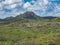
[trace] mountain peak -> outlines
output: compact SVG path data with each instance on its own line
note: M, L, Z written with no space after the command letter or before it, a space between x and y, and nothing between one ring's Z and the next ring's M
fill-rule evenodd
M2 21L12 22L16 21L27 20L43 20L47 19L50 20L55 18L57 17L50 17L52 16L46 17L41 17L37 15L33 12L29 11L28 11L23 14L21 14L15 17L10 17L6 18L3 20Z
M28 12L24 12L27 13L35 13L32 11L26 11Z
M27 19L33 19L31 20L35 19L33 20L40 19L40 17L33 12L29 11L27 12L23 13L25 14L20 15L22 18Z
M28 11L23 14L27 15L37 15L35 13L31 11Z

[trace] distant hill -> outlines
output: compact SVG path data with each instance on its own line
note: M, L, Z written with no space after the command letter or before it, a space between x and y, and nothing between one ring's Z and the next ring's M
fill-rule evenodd
M48 16L47 16L42 18L46 19L50 19L48 20L54 19L59 17Z
M33 12L28 12L30 11L26 12L23 14L21 14L15 17L8 17L4 19L0 19L0 23L1 21L6 22L4 21L9 22L17 21L26 20L43 20L47 19L50 20L58 17L46 16L48 17L41 17L37 15Z
M27 19L32 20L38 20L42 18L40 17L33 12L26 12L23 14L21 14L15 17L8 17L4 19L0 19L0 21L16 21L25 20L29 20Z

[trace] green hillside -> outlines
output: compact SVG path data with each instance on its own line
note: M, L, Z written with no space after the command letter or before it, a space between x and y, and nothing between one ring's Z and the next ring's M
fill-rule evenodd
M9 18L10 17L6 18L3 22L0 22L0 45L60 45L60 22L59 18L52 18L51 21L49 17L49 19L44 19L47 17L43 18L42 18L38 16L34 14L36 13L31 12L27 12L25 13L23 14L25 15L19 15L15 17L11 17ZM20 17L19 18L19 16L20 16ZM7 19L7 20L6 21L6 19Z

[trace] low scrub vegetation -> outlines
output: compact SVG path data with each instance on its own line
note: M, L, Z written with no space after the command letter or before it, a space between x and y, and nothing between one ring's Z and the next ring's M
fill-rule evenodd
M21 21L23 22L19 21L10 23L3 23L1 24L0 22L0 45L60 45L60 22L57 21L56 23L54 19L54 21L33 21L29 20L31 21L23 21L25 22Z

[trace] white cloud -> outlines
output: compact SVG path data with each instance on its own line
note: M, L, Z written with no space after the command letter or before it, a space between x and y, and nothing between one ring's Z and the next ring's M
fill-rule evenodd
M14 3L13 0L6 0L2 3L6 4L10 4Z
M0 11L2 11L3 10L2 5L0 2Z
M6 4L10 4L17 3L19 2L22 3L22 0L6 0L2 3Z
M33 3L35 4L31 5L32 1L30 4L30 2L26 2L23 7L23 8L27 8L25 9L32 11L37 10L41 10L45 11L47 7L45 6L48 4L48 0L37 0L35 3L33 0Z
M32 4L36 3L36 1L32 0L31 2Z
M23 3L23 1L21 0L6 0L0 3L5 7L3 8L10 9L17 7L19 5L20 7Z
M32 5L28 2L27 2L23 5L23 9L24 7L25 9L31 7Z
M13 8L17 7L17 4L13 4L12 6L11 4L11 8Z
M55 12L60 12L60 5L56 5L55 10Z
M44 2L44 4L48 4L48 0L43 0Z
M17 7L17 4L13 4L11 5L7 5L3 8L8 9L13 9Z

